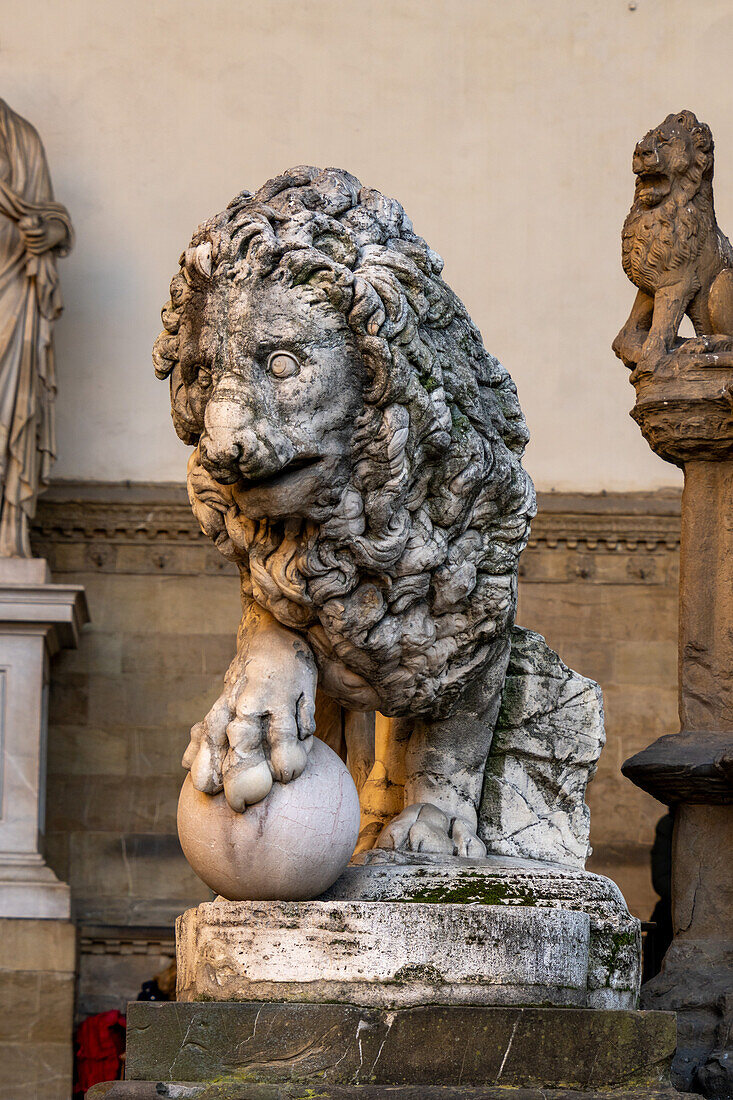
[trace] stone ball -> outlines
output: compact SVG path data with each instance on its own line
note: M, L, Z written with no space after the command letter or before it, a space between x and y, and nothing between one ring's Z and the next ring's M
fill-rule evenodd
M275 781L268 796L240 814L229 807L223 792L213 796L195 790L189 773L182 787L178 807L178 831L182 849L192 869L207 886L227 900L308 900L319 896L332 885L349 863L358 839L360 819L359 797L353 780L341 758L320 739L315 738L304 773L285 785Z

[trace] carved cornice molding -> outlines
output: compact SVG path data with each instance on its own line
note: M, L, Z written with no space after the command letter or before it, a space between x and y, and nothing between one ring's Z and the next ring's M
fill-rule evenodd
M79 947L81 955L114 955L175 956L175 938L173 926L169 928L144 928L109 926L98 926L90 927L82 925L80 929Z
M78 482L60 482L53 484L45 495L39 498L36 517L32 529L36 540L87 542L100 540L132 542L177 541L205 541L192 514L185 487L174 484Z
M681 491L664 490L658 492L636 493L564 494L538 493L538 516L533 520L529 548L593 551L642 551L647 552L678 551L680 542L680 513Z
M215 572L233 570L200 531L190 510L185 488L179 484L56 482L40 500L32 534L35 552L47 558L55 572L97 571L110 572ZM538 514L532 525L529 551L677 553L680 539L680 492L673 489L658 492L585 494L539 493Z

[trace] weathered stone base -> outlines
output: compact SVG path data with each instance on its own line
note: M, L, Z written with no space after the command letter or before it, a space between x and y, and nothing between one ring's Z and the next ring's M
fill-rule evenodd
M324 897L312 902L227 902L221 898L185 912L177 924L178 1000L342 1002L388 1008L423 1004L550 1005L618 1009L636 1009L639 983L639 922L630 915L616 885L600 876L547 864L503 857L430 863L426 857L382 854L379 861L349 868Z
M586 1002L589 920L587 914L561 910L456 904L344 901L314 902L228 902L221 899L186 912L177 923L178 1001L221 1000L341 1003L389 1008L425 1004L547 1004L584 1006Z
M213 1003L139 1003L128 1006L127 1082L90 1090L87 1100L130 1100L165 1096L207 1100L267 1100L326 1097L394 1097L403 1100L476 1097L553 1098L608 1096L643 1098L673 1096L667 1072L676 1044L675 1018L671 1013L535 1008L501 1008L437 1005L391 1010L337 1004Z

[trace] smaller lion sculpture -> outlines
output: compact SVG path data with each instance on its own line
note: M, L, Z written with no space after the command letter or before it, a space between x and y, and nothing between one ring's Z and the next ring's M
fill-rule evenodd
M475 857L486 852L476 828L483 778L506 676L517 597L517 567L535 509L534 488L520 461L528 437L513 381L487 351L464 306L441 278L442 259L415 233L402 207L341 170L298 167L268 182L257 193L241 192L221 214L200 225L175 274L154 353L157 376L170 379L173 422L180 438L193 447L188 478L190 501L202 529L240 570L243 617L223 693L193 732L184 760L197 790L210 794L222 791L236 812L266 797L274 780L287 784L305 769L315 728L316 686L351 713L376 711L391 724L386 738L393 788L404 786L404 800L388 814L364 806L361 844ZM347 712L345 730L349 764L359 753Z
M634 200L622 232L622 260L624 271L638 290L629 318L612 345L615 353L630 368L651 366L674 348L683 315L689 315L697 335L727 339L727 347L733 334L733 248L716 223L712 185L714 164L712 131L689 110L670 115L636 145L632 165L636 180Z

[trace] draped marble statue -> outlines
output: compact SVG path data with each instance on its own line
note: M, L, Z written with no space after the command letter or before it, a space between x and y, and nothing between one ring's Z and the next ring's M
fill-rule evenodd
M29 521L33 518L38 492L47 486L55 451L53 404L56 390L52 338L52 325L62 311L55 257L67 254L73 243L73 231L67 208L55 201L43 146L35 128L0 99L0 487L2 503L0 511L0 557L30 557Z

